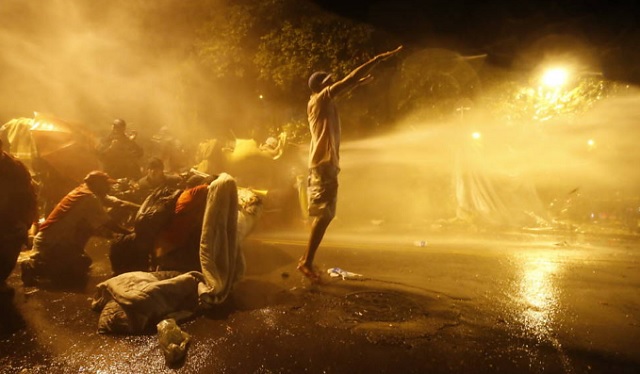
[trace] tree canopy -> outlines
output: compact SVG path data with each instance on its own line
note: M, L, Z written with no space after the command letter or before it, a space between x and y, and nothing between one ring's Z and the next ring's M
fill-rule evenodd
M280 95L300 92L300 85L306 93L306 79L314 70L327 70L339 75L347 73L356 64L374 53L374 29L370 26L352 21L326 12L312 3L292 0L261 0L235 2L214 10L210 19L202 29L196 44L198 57L208 66L215 77L224 78L232 77L257 81Z

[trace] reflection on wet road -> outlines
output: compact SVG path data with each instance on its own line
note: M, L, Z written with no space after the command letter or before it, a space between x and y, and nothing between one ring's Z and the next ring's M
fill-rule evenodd
M516 294L515 320L519 322L528 337L534 337L541 344L549 344L557 351L565 373L572 371L568 358L563 351L562 346L555 334L555 329L558 324L557 315L561 312L560 299L561 288L554 281L562 276L563 271L562 264L552 252L546 251L539 251L515 257L519 262L519 278L515 286ZM534 352L530 359L536 360Z
M483 240L469 237L385 236L340 237L334 234L327 239L317 259L322 269L339 266L365 275L361 280L328 279L325 285L312 288L295 270L295 263L305 245L304 237L253 238L246 244L247 278L238 284L229 303L180 326L193 337L184 363L174 369L166 366L155 335L133 336L100 335L96 331L98 316L90 310L88 300L96 283L107 277L108 269L105 246L94 248L90 254L95 261L90 288L71 292L23 288L15 272L9 282L16 290L14 320L21 322L16 332L0 337L0 373L134 372L165 373L237 372L290 373L308 372L447 373L631 373L640 372L640 339L639 316L640 263L636 245L606 241L601 247L584 244L558 247L552 242L515 238ZM415 247L413 241L428 237L428 246Z
M533 258L524 258L521 266L522 278L519 280L518 295L522 305L520 320L526 331L542 340L547 339L552 336L554 317L558 312L558 295L559 291L553 283L553 279L559 270L559 265L549 258L541 256Z

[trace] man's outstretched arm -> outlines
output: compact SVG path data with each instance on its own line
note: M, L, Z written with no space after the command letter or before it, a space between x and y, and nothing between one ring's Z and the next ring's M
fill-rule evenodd
M375 56L363 64L357 67L341 80L333 84L330 89L333 95L337 96L361 84L369 82L372 78L372 77L369 73L377 64L393 56L402 50L402 45L393 50L382 53Z

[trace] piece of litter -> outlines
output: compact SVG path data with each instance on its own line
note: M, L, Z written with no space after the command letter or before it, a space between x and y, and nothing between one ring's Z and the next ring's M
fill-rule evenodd
M346 271L338 267L334 267L327 270L327 274L328 273L330 277L342 277L343 280L350 279L354 279L360 277L362 277L362 274L359 274L351 272Z

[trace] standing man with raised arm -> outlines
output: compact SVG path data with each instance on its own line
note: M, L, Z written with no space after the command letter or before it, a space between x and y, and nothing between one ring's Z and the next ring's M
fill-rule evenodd
M307 110L311 136L309 159L308 193L309 197L309 214L312 218L311 227L311 233L306 251L299 261L297 269L315 283L320 281L320 272L313 267L314 256L322 240L326 230L336 213L339 165L339 153L341 133L341 125L335 100L342 94L362 84L370 82L373 78L369 73L377 64L398 53L403 48L400 46L394 50L379 54L355 69L342 79L338 81L334 81L331 74L322 71L313 73L308 80L308 85L312 92L308 103Z

